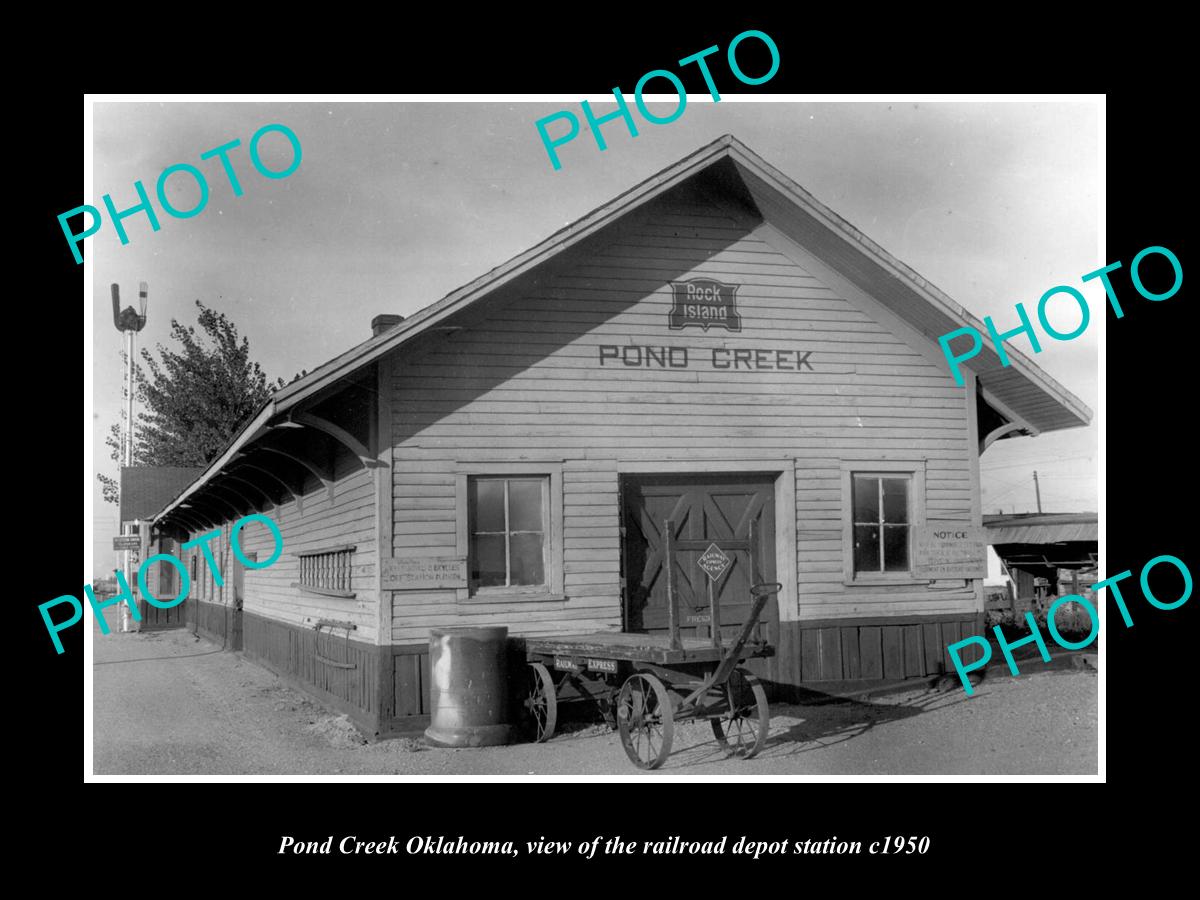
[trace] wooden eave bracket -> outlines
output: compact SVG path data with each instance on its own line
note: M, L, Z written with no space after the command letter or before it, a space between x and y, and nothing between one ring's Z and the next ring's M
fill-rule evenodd
M209 492L218 492L218 499L224 499L228 502L231 502L225 498L232 497L245 507L236 507L239 518L250 512L261 512L259 505L245 496L242 492L232 486L225 483L218 483L225 473L220 473L211 480L208 486Z
M291 460L301 466L319 480L325 487L328 493L329 501L333 501L335 494L334 488L335 484L333 476L332 467L327 464L319 466L316 462L277 447L260 444L258 448L264 452L276 454Z
M253 470L267 477L282 487L286 494L291 496L296 504L297 512L303 515L303 503L302 484L293 484L286 480L278 473L251 462L241 460L237 462L245 469Z
M387 464L375 458L364 444L346 430L328 420L311 413L292 410L288 415L287 422L281 423L279 427L296 426L309 427L330 436L349 450L368 469L383 467Z
M211 519L212 514L204 509L198 508L195 503L193 498L186 503L181 505L179 509L187 510L183 515L202 528L211 529L216 526L216 522Z
M1015 423L1007 423L994 429L985 436L981 442L980 447L981 453L997 440L1011 433L1025 431L1025 426Z
M226 470L221 473L221 477L228 481L232 481L251 488L264 498L267 504L277 505L278 501L262 487L256 483ZM234 491L254 507L257 512L262 512L265 507L265 503L250 500L245 494L243 490L232 486L227 486L229 490Z

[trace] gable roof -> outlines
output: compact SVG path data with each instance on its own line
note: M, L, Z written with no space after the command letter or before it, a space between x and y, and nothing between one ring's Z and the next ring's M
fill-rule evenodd
M205 471L204 476L163 511L167 512L227 463L239 449L264 434L272 419L401 347L461 311L531 273L611 225L700 174L718 172L722 184L748 202L792 240L811 251L931 341L949 331L966 326L985 332L982 322L909 267L895 258L728 133L666 168L530 248L405 319L396 326L357 345L276 392ZM1019 351L1007 347L1011 365L1005 368L987 342L981 352L965 364L980 376L985 398L1032 433L1082 426L1091 422L1091 410Z

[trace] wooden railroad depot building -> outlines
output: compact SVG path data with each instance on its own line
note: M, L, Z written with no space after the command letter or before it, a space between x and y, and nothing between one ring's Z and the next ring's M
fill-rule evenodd
M425 727L429 712L428 638L433 626L500 624L515 638L595 631L657 632L666 628L665 566L670 565L684 625L707 635L705 573L694 550L663 559L663 523L670 519L682 541L741 541L755 528L763 577L784 584L764 615L776 656L755 663L777 693L796 688L831 691L946 671L946 645L982 630L985 549L978 458L994 440L1086 425L1092 412L1016 350L1005 368L989 345L971 361L965 388L954 384L937 336L980 321L730 135L700 149L494 270L408 317L378 315L368 339L275 393L212 464L156 516L156 534L178 543L220 528L213 549L226 581L217 586L196 550L186 562L195 577L186 615L195 629L236 648L352 717L370 733L389 734ZM243 568L229 550L230 527L248 512L263 512L279 525L284 554L267 569ZM732 550L717 586L723 628L735 630L748 605L749 550ZM243 549L265 560L274 548L267 528L250 524L241 534Z

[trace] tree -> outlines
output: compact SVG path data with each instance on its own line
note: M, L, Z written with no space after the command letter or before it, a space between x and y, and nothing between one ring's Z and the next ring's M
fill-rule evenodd
M270 380L258 363L251 360L248 339L238 335L237 328L225 314L208 308L196 299L203 337L197 334L196 328L171 320L171 338L181 343L178 351L157 344L158 360L145 347L140 354L148 372L135 364L136 398L145 410L139 413L133 457L134 466L206 466L230 442L244 422L259 410L273 392L284 386L283 379ZM113 460L122 461L120 424L113 424L106 439ZM120 497L118 481L99 473L105 501L116 503Z

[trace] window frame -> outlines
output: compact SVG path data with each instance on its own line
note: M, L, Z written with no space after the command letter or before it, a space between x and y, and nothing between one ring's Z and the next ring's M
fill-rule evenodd
M344 544L297 552L293 554L297 559L297 581L291 583L291 587L305 593L344 599L355 599L357 595L354 569L357 546L353 544ZM346 554L345 569L346 588L332 588L304 581L306 561L316 557L335 556L339 554ZM309 576L327 574L325 571L313 572L309 563Z
M548 475L533 475L510 474L506 475L468 475L468 523L470 527L470 489L472 484L493 483L502 485L503 515L503 528L499 531L486 531L469 527L468 579L472 570L470 550L478 545L478 538L482 536L503 537L506 573L506 583L502 585L467 585L476 596L486 593L523 590L530 591L548 590L549 580L549 542L550 520L549 500L550 480ZM539 582L532 584L512 584L513 566L513 537L519 534L538 534L541 538L541 570L544 578ZM536 530L516 530L512 527L511 504L511 487L513 483L535 484L539 487L540 528Z
M929 584L931 579L913 576L914 564L913 554L916 530L925 525L926 509L926 463L925 459L909 460L862 458L841 461L841 477L843 544L843 584L847 586L913 584ZM885 478L906 475L909 479L908 567L907 571L881 572L856 572L854 565L854 522L853 483L855 475ZM883 547L880 551L882 563Z
M562 463L558 462L542 462L490 464L461 464L456 474L456 510L457 556L466 562L468 585L456 589L456 599L461 602L487 603L508 600L537 601L548 600L563 601L563 516ZM544 530L543 557L545 584L474 588L470 587L471 543L469 501L470 479L529 479L535 477L544 478L543 497Z

